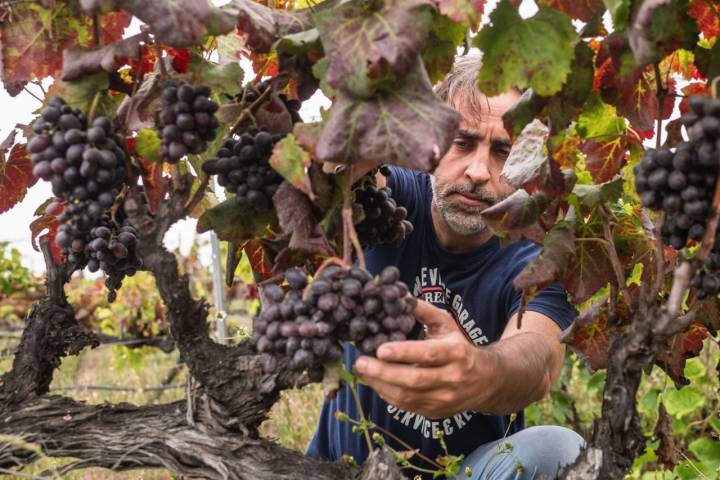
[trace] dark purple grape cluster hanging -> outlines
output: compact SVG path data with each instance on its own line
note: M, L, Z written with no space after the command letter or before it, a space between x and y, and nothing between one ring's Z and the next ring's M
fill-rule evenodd
M413 225L407 218L407 211L405 207L398 206L389 187L376 188L375 170L362 178L354 185L353 190L355 198L355 203L361 206L363 217L355 226L361 245L366 249L377 245L398 243L413 231ZM388 174L387 169L380 168L381 173Z

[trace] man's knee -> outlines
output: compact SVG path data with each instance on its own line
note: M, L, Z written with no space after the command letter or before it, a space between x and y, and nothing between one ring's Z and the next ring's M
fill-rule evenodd
M507 438L508 442L512 445L513 452L522 467L523 474L520 478L536 479L545 477L556 478L564 467L574 462L585 442L581 436L572 430L559 426L547 425L527 428Z
M572 430L557 426L539 426L525 429L502 440L481 446L477 451L467 457L465 465L473 468L473 480L539 480L544 478L551 479L558 477L564 467L574 462L584 444L583 438Z

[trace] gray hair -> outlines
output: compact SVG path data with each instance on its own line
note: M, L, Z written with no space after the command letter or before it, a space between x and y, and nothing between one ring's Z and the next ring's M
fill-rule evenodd
M479 54L469 54L456 57L452 70L434 89L436 94L449 106L457 110L464 107L470 111L479 113L483 111L483 105L488 106L487 97L479 91L477 83L478 74L482 64L482 56ZM519 93L522 93L518 88L512 88Z

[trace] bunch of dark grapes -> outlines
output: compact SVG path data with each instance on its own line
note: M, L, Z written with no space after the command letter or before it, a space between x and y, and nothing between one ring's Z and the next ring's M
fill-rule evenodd
M125 276L133 276L143 265L142 260L136 255L135 248L138 242L136 230L126 222L120 227L108 217L104 217L98 226L94 227L90 233L90 240L85 251L88 258L88 268L92 273L100 269L106 274L105 285L109 290L108 301L113 302L116 297L116 290L120 288Z
M674 152L667 149L649 150L635 170L636 190L640 195L643 205L654 210L663 210L666 214L666 219L661 230L663 242L677 249L684 248L689 239L698 241L703 238L711 208L718 172L718 151L716 143L720 136L720 102L709 97L690 97L691 111L680 118L682 122L688 130L690 141L680 143Z
M702 300L712 295L717 295L720 291L720 239L716 233L716 240L707 258L704 263L695 265L697 272L690 285L696 289L697 298Z
M228 193L234 193L238 205L248 205L256 209L266 209L272 207L272 197L284 179L270 166L269 161L274 145L284 136L280 135L273 135L265 131L252 128L236 139L228 139L217 153L217 157L209 160L203 164L203 171L209 175L218 175L218 183L225 188Z
M278 360L284 357L288 359L290 368L299 371L342 357L342 341L353 341L359 350L368 355L374 355L380 345L389 341L402 341L407 339L417 324L411 312L416 302L413 297L407 297L408 288L400 279L400 271L394 266L386 267L378 278L374 278L365 270L358 267L346 268L333 265L325 268L309 286L304 272L299 269L289 269L285 275L289 288L287 295L277 284L266 287L265 294L269 302L254 320L254 339L257 350L262 354L263 368L269 372L275 370Z
M50 182L56 199L47 208L47 212L57 216L61 224L57 242L70 262L81 268L87 263L87 257L84 253L89 232L114 202L127 178L127 157L122 147L123 141L115 132L109 119L105 117L96 117L89 129L86 116L79 111L70 107L60 97L53 97L42 111L40 117L33 125L34 136L28 145L35 176Z
M211 89L207 86L199 86L195 88L186 83L168 79L163 86L162 101L162 108L160 114L160 121L161 155L168 163L177 163L180 159L188 154L199 154L207 149L207 142L215 139L219 123L215 115L220 106L210 99Z
M396 201L392 198L392 190L388 187L377 188L374 175L370 174L363 177L356 185L353 190L355 195L355 203L361 206L363 213L363 219L355 225L359 240L363 247L367 248L382 244L393 244L402 240L413 231L413 225L407 218L407 211L405 207L397 205Z
M289 99L286 94L278 94L278 97L282 102L289 113L293 124L303 122L302 118L299 113L302 105L301 101L297 99ZM254 90L252 89L248 90L245 96L245 103L250 104L257 100L271 85L271 80L264 80L256 85ZM237 96L238 101L242 100L242 94Z

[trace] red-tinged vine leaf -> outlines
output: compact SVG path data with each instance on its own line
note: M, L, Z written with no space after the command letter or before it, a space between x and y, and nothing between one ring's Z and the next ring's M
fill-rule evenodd
M525 292L531 297L548 286L557 279L570 267L575 256L574 236L571 225L566 220L556 224L546 235L542 250L513 281L514 288Z
M526 126L536 118L545 107L547 103L547 97L543 97L537 94L531 89L526 89L519 99L504 113L502 118L505 129L510 135L513 142Z
M317 144L316 153L319 160L348 164L359 160L403 166L421 171L431 171L450 147L459 124L460 117L458 113L447 106L434 94L422 65L418 62L415 70L407 76L397 90L383 94L369 100L354 99L344 94L339 94L330 110L328 118Z
M273 203L277 212L280 228L285 234L290 236L289 248L309 255L333 255L332 250L313 212L313 206L308 196L288 183L284 181L273 196Z
M260 240L256 239L251 239L242 243L242 249L246 255L253 271L263 279L271 278L272 274L272 265L268 257L267 253Z
M40 251L37 241L38 236L46 230L50 230L49 232L54 240L54 234L52 230L53 226L56 229L58 225L58 221L55 216L47 214L46 211L47 206L55 200L52 196L38 206L34 213L35 219L31 222L29 226L31 233L31 244L34 250Z
M163 163L159 163L142 158L138 158L138 163L141 171L141 175L143 183L143 190L148 200L149 207L152 213L156 213L161 201L164 200L171 187L171 178L163 176Z
M676 0L647 0L642 3L634 16L634 20L628 32L628 41L637 61L640 66L645 66L659 61L669 54L680 48L687 49L692 49L697 41L698 31L696 24L686 13L687 2Z
M32 173L32 166L24 144L15 144L7 155L7 150L0 151L0 215L10 209L23 199L28 189L35 184L37 180ZM10 135L14 137L14 133Z
M141 43L145 41L148 35L147 33L141 33L128 38L117 41L101 48L76 47L67 49L63 52L63 61L62 80L67 81L74 80L86 75L102 71L111 72L115 71L117 65L120 60L141 57Z
M702 349L704 340L708 337L708 329L701 322L693 321L684 332L680 332L669 339L667 343L658 353L656 359L656 364L662 368L675 383L676 387L680 388L690 383L688 379L684 376L685 363L688 358L696 357Z
M659 441L659 445L655 450L657 457L657 461L663 465L667 471L671 471L678 462L678 457L676 443L673 435L672 420L665 407L663 402L659 402L658 417L654 431L654 437Z
M711 0L691 0L691 4L688 12L691 17L695 19L700 30L705 38L708 39L720 35L720 6Z
M590 370L594 371L606 368L608 364L608 353L610 334L608 322L608 298L604 297L594 302L583 310L569 327L560 334L559 340L568 345L585 363Z
M536 192L531 195L523 189L518 189L512 194L500 202L482 211L481 215L484 221L496 231L506 232L528 228L535 224L550 202L549 196L543 192Z
M466 37L467 29L465 24L455 23L445 15L434 14L432 23L428 37L421 55L424 65L433 85L445 78L446 74L452 70L455 54L457 47L463 43Z
M221 241L239 242L253 238L265 238L277 230L277 217L273 209L254 209L248 206L239 206L233 197L206 211L199 217L196 229L199 234L213 229Z
M581 215L576 216L575 235L577 240L575 244L575 260L560 273L558 279L567 292L574 304L579 304L588 300L601 288L610 283L616 283L616 279L607 250L603 244L590 239L597 238L603 238L603 231L601 221L597 212L593 211L589 216Z
M445 15L453 21L459 24L468 24L473 30L477 29L479 23L484 10L486 0L432 0L437 7L441 14Z
M78 16L70 2L54 2L47 8L33 2L22 2L12 7L12 20L0 22L0 34L2 41L0 56L2 60L2 82L11 97L19 94L28 81L57 75L62 69L63 49L79 46L91 46L94 37L91 17ZM108 44L121 39L125 27L129 25L131 17L122 12L113 12L100 16L100 30L103 44Z
M548 127L538 120L532 120L522 131L513 144L511 151L504 164L501 176L511 185L516 188L522 188L531 193L538 191L543 191L551 195L561 195L565 190L565 184L563 175L558 165L547 155L545 146L549 133Z
M254 53L269 53L278 39L287 35L296 33L314 28L310 9L286 10L271 8L253 1L241 0L234 0L231 4L236 11L238 20L237 27L244 40L244 47L250 49ZM313 8L323 9L336 2L326 2Z
M287 180L292 186L306 194L312 200L314 200L314 194L311 187L310 180L306 171L310 164L311 160L310 154L300 146L293 134L289 134L282 140L275 145L269 162L271 166Z
M151 31L159 43L177 48L186 47L202 44L207 35L219 36L233 31L236 25L237 11L229 6L217 8L208 0L155 0L151 2L140 0L103 0L103 9L122 10L133 15L151 27Z
M275 134L285 135L292 131L293 126L292 122L292 118L288 110L275 91L267 101L263 102L253 114L258 126L265 129L270 133Z
M432 5L429 0L379 0L372 2L347 2L334 8L318 12L313 17L322 41L328 65L324 80L330 86L356 98L369 98L379 90L389 90L409 71L415 68L418 56L422 50L432 22Z
M587 140L580 145L580 150L586 155L586 167L591 174L594 182L606 182L611 180L617 175L624 163L627 150L627 141L625 136L618 136L608 141Z
M708 329L711 335L716 336L718 331L720 331L720 300L716 297L710 297L700 301L696 299L697 305L692 306L696 313L695 320L696 320L704 324Z
M315 155L317 143L323 128L322 122L306 123L296 123L293 128L293 134L297 143L304 151L308 152L313 160L315 159Z
M704 96L711 96L711 91L708 84L704 82L694 82L688 84L681 89L681 91L685 97L680 100L679 107L680 113L683 114L688 113L690 110L688 97L697 95Z
M603 0L538 0L538 5L554 8L566 14L572 18L587 22L600 15L605 11L605 5Z
M481 91L490 96L501 94L514 86L523 88L530 87L540 95L547 96L557 93L561 88L571 70L575 44L579 40L578 35L568 16L552 8L541 7L536 15L526 20L522 19L516 9L506 0L502 0L490 16L491 24L481 29L474 40L474 45L483 52L483 62L479 75L478 84Z
M596 59L597 70L594 85L600 92L603 101L616 107L619 115L628 119L633 127L638 131L643 131L653 128L660 111L660 105L656 95L654 74L650 65L646 68L637 65L626 37L613 32L604 39ZM664 84L669 94L665 99L663 105L663 119L668 119L672 113L675 100L675 79L669 78Z
M670 72L678 74L687 80L693 79L697 80L701 78L701 75L695 63L695 54L691 51L683 49L678 49L664 58L659 66L663 76L667 75Z

